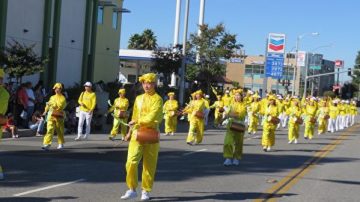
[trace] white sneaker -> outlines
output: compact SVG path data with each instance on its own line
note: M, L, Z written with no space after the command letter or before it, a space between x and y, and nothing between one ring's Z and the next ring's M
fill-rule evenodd
M81 137L82 136L77 136L75 139L75 141L79 141Z
M88 138L88 136L87 135L83 135L82 138L83 140L87 140Z
M224 166L228 166L232 165L232 163L231 159L226 159L223 164Z
M132 199L137 197L137 192L133 190L127 190L125 194L122 196L121 197L122 200Z
M271 151L271 147L268 147L267 150L269 153Z
M240 162L238 159L233 159L233 160L232 164L236 166L238 166Z
M294 143L297 144L298 142L297 138L296 140L295 138Z
M150 200L150 196L149 192L145 191L142 191L141 200L142 201L146 201Z
M288 143L288 144L292 144L292 140L291 139Z
M44 145L43 144L42 149L47 151L47 149L48 151L51 145L49 143L48 145Z
M57 148L58 149L63 149L64 147L64 145L63 144L59 144Z
M170 133L171 136L174 136L174 133Z

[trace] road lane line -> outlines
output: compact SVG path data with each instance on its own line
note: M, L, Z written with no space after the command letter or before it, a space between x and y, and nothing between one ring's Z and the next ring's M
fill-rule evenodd
M276 184L266 191L266 193L260 196L259 199L253 200L257 202L264 201L276 201L276 198L271 198L279 194L283 194L285 193L292 187L312 169L316 166L317 163L325 157L332 151L344 140L348 137L349 134L359 127L359 125L358 125L353 128L351 128L339 136L334 140L327 145L323 147L320 151L316 152L312 158L307 161L300 167L291 171L291 172Z
M192 154L201 152L209 150L207 149L201 149L199 150L198 150L186 153L182 154L182 156L187 156Z
M74 181L58 184L49 186L28 191L12 195L15 197L17 197L30 194L33 193L42 191L55 188L59 187L73 184L79 182L85 181L85 179L79 179Z

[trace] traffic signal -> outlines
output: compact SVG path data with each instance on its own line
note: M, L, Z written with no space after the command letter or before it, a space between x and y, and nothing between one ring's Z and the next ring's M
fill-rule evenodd
M348 76L351 76L352 74L351 68L348 68Z

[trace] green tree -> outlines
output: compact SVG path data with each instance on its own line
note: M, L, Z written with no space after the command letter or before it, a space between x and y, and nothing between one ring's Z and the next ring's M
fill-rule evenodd
M157 38L154 33L151 29L145 29L142 34L133 34L130 38L128 42L128 47L129 49L146 50L155 50L157 47Z
M210 90L210 85L214 78L220 76L224 76L226 72L226 65L220 59L229 59L235 54L235 50L237 50L243 47L243 45L237 43L236 36L235 34L231 34L227 32L223 24L219 24L212 28L206 24L200 26L201 33L199 37L196 33L192 33L190 37L188 49L188 54L194 57L198 51L200 61L195 63L195 65L197 68L197 77L204 78L207 88L209 94ZM194 70L190 68L187 69L191 69L189 73L194 74ZM194 77L189 75L188 75L187 78Z
M30 75L44 71L44 65L47 63L48 59L44 60L37 56L33 49L35 44L28 46L24 44L21 44L15 40L11 43L9 42L3 51L0 52L0 63L4 68L5 72L9 75L10 78L16 78L17 82L20 83L22 82L22 76Z
M180 52L164 51L158 50L154 52L154 64L151 68L151 70L164 75L164 86L168 86L171 80L171 75L173 72L177 72L181 65L182 54Z
M357 97L360 98L360 51L358 51L355 61L354 72L353 70L352 77L352 84L357 87L357 95L358 93Z

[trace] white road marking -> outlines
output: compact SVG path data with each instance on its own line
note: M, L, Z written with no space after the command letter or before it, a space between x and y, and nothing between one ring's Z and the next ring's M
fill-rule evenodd
M85 179L81 179L77 180L69 182L53 185L37 189L31 190L24 192L12 195L15 197L17 197L30 194L33 193L42 191L55 188L68 185L73 184L79 182L85 181Z
M186 156L196 153L206 151L209 149L201 149L199 150L186 153L185 153L181 156Z

